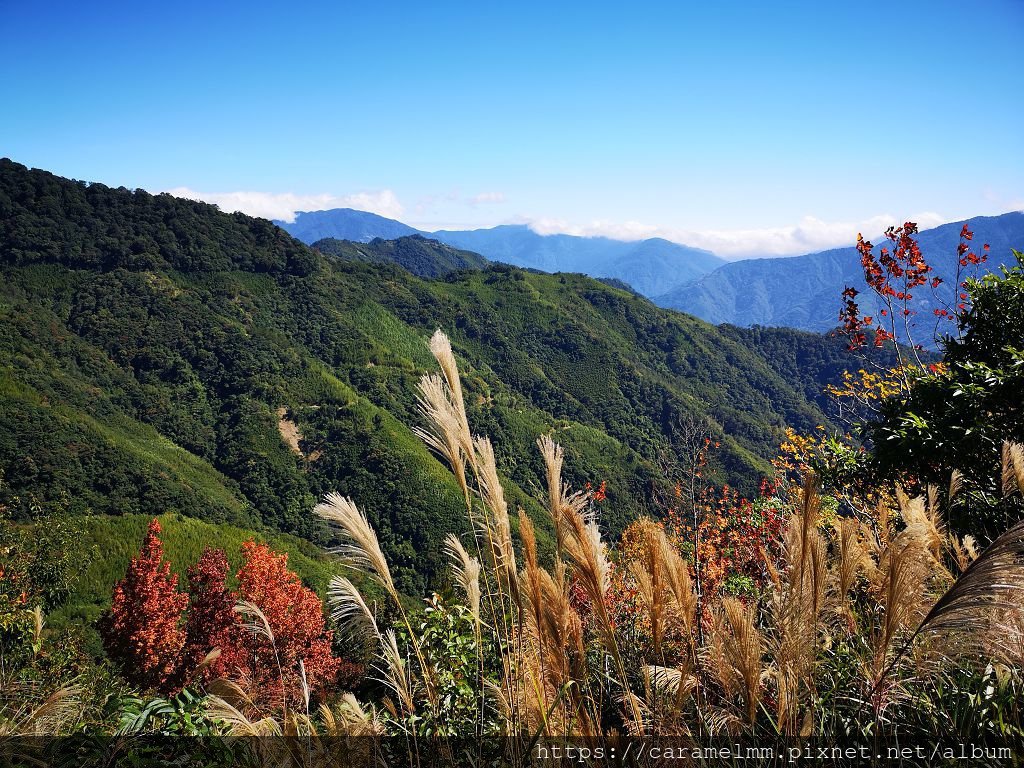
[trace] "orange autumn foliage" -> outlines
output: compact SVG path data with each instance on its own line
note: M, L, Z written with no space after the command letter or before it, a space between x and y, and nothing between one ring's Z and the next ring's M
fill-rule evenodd
M287 567L288 555L276 553L266 545L250 541L242 545L243 564L236 574L238 588L227 589L228 561L223 550L207 548L197 563L189 569L189 594L178 591L178 576L170 572L170 563L164 561L159 521L152 521L139 555L132 559L125 577L115 586L111 610L99 623L108 656L120 665L127 680L141 689L172 693L187 685L207 683L214 678L226 677L243 682L254 705L303 705L304 684L315 698L344 671L348 683L361 671L334 655L332 648L333 633L326 629L322 600ZM254 604L264 616L274 641L244 622L234 608L240 600Z
M124 578L114 586L111 610L100 619L99 629L108 656L121 667L129 681L143 689L166 690L173 686L185 637L182 625L183 614L188 604L188 596L178 590L178 576L170 572L170 563L163 560L163 546L159 537L161 526L155 518L150 525L139 555L131 560Z
M266 618L274 638L274 643L252 631L239 632L237 646L223 650L218 665L233 678L249 681L254 696L267 702L278 700L283 692L293 706L302 700L302 671L314 697L336 678L343 661L334 655L331 648L333 632L326 629L322 603L317 594L302 584L298 576L287 568L287 554L274 552L265 544L247 542L241 546L245 562L238 572L237 599L248 601L259 607Z

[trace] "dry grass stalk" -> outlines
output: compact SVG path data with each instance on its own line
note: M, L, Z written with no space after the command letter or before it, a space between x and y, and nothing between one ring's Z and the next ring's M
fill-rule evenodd
M432 706L436 706L436 684L396 588L375 532L365 516L351 500L336 493L330 493L314 510L315 514L333 523L341 537L342 543L330 551L338 556L347 565L364 573L383 587L397 608L409 634L411 643L423 672L423 680L427 695ZM347 586L339 581L341 602L336 606L332 603L332 608L352 615L356 608L365 615L368 611L363 600L362 605L355 604ZM390 651L386 637L378 633L386 658Z
M466 462L472 451L470 435L463 429L462 416L450 398L450 390L442 377L436 374L429 374L422 377L419 384L418 406L426 424L425 428L417 426L412 430L426 445L446 462L453 472L467 500L469 496L466 468Z
M919 540L914 537L898 537L886 551L882 571L884 575L881 587L881 601L884 611L881 636L881 650L885 650L899 631L914 625L921 617L926 597L925 585L930 573L929 568L930 558Z
M342 632L356 639L365 639L368 630L371 638L375 641L379 641L380 633L374 616L358 588L348 578L341 576L334 576L329 584L328 591L328 602L331 618Z
M838 562L835 569L836 581L836 596L839 603L839 614L846 626L847 632L851 634L856 631L856 620L853 606L849 598L855 586L859 574L867 571L869 558L865 538L866 532L862 523L852 518L844 518L837 523L837 548Z
M565 500L562 486L561 475L564 458L563 449L548 436L544 435L537 439L537 445L544 460L547 485L548 508L550 517L554 526L556 537L556 552L560 555L563 549L563 535L562 512Z
M561 518L565 551L573 566L578 581L584 590L598 620L598 629L605 649L611 653L616 644L613 627L605 605L605 599L610 583L611 566L607 558L596 521L581 512L563 507Z
M395 601L400 603L399 596L375 532L365 516L352 500L333 492L326 495L325 500L314 508L314 514L335 525L343 543L329 551L338 556L347 565L368 575L384 588Z
M777 727L789 735L799 730L801 696L813 691L813 670L817 652L819 631L822 626L821 613L824 607L829 574L827 567L827 544L818 527L820 516L820 500L815 477L809 476L805 482L800 501L800 511L791 516L784 536L783 549L784 567L771 598L771 611L774 621L774 631L771 637L773 671L777 692Z
M755 722L761 697L762 664L763 642L761 632L756 628L757 614L757 604L746 606L736 598L728 597L721 602L727 629L722 641L724 659L731 674L736 676L741 684L747 722L751 724ZM720 623L716 629L721 632L724 628Z
M663 641L667 632L683 639L686 644L692 644L697 601L688 567L676 548L669 541L663 528L652 520L644 520L639 523L640 556L626 565L635 582L644 605L647 610L651 628L654 653L656 658L661 658Z
M380 720L376 711L372 709L368 710L360 703L352 693L344 693L333 712L321 704L321 713L325 710L330 714L334 732L339 735L347 735L356 737L384 735L384 725Z
M575 494L566 496L563 490L561 495L564 503L559 505L563 535L563 546L568 557L573 564L576 578L586 594L592 608L596 627L601 644L612 658L616 666L624 702L627 706L627 721L634 734L642 734L644 730L644 719L639 701L628 687L628 679L605 598L609 589L611 567L606 555L596 520L582 512L581 508L586 498ZM556 454L562 454L559 446Z
M478 627L481 620L480 607L481 592L480 581L481 566L478 559L471 557L457 536L450 533L445 539L445 551L452 561L452 572L454 580L464 592L468 606Z
M418 402L427 426L415 430L425 443L449 464L463 493L468 518L473 535L473 547L480 567L478 572L483 585L480 591L481 601L486 604L501 658L516 640L516 633L510 617L519 603L516 565L507 505L498 475L492 446L486 438L473 439L468 422L460 376L449 338L438 329L430 340L429 346L442 371L442 376L431 374L421 378ZM476 510L467 472L468 463L475 481L476 494L483 502L482 516ZM508 687L505 697L514 707L517 698L511 687L516 682L507 674L504 684ZM474 614L480 618L479 608Z
M459 427L464 440L469 440L470 432L467 420L460 375L448 336L439 329L432 336L429 343L430 350L440 366L446 382L451 401L459 418ZM468 443L464 443L468 456L472 453Z
M951 553L957 565L958 571L961 573L967 569L972 561L978 557L977 543L973 536L967 535L960 539L951 537Z
M561 560L556 561L553 573L539 567L533 523L520 511L520 534L523 546L524 569L519 578L523 600L522 624L519 630L524 641L519 685L531 713L530 720L539 722L562 689L568 686L559 706L547 723L548 734L555 734L560 724L576 723L577 732L596 736L597 731L581 698L588 685L582 623L569 598L568 568Z
M665 667L657 665L647 665L644 669L644 676L647 687L656 695L667 695L673 699L672 708L677 711L682 710L686 700L692 696L698 686L698 680L691 668L684 667Z
M270 716L255 717L260 712L246 692L246 687L232 680L218 679L211 685L211 693L207 699L206 710L210 717L229 726L229 733L234 736L278 736L283 734L285 717L279 721Z
M943 577L953 578L944 561L944 555L948 547L948 535L939 513L938 502L938 489L934 486L928 486L927 495L910 499L901 487L896 486L896 497L901 517L906 527L898 536L916 539L930 558L932 567Z
M510 518L502 484L498 475L493 446L487 437L476 437L474 442L480 494L489 513L486 519L487 526L486 539L492 543L492 559L494 568L499 579L499 588L506 589L514 602L517 598L518 585L515 552L512 540Z
M75 723L81 714L84 690L80 685L73 684L63 686L49 695L36 706L27 695L22 700L20 705L12 713L0 708L0 739L9 737L55 735L61 733Z
M1005 440L1002 447L1002 491L1005 497L1018 493L1024 494L1024 446Z
M658 534L663 533L658 525L650 520L644 520L639 523L638 535L640 546L640 557L627 563L627 568L634 579L642 601L647 610L651 631L654 654L656 658L661 658L662 643L665 632L665 620L668 607L668 590L665 571L662 560L662 552Z
M1001 634L1012 634L1018 619L1024 615L1024 521L1011 528L995 540L981 555L977 557L957 580L935 603L917 628L915 635L926 633L957 632L975 636L983 646L997 645Z
M538 562L536 539L532 522L524 512L520 510L519 519L519 527L525 565L524 571L520 577L524 607L522 615L523 625L521 632L534 641L538 652L538 660L542 667L545 654L545 636L542 630L545 606L542 583L541 569ZM546 705L546 697L544 695L542 705Z
M396 633L392 630L387 630L382 637L382 657L383 665L379 670L382 676L377 679L395 694L405 715L414 715L417 709L412 690L412 681L398 647Z

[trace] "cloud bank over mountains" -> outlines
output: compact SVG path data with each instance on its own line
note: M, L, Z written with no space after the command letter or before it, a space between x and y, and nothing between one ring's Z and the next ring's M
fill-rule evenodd
M797 255L838 246L851 245L859 232L872 238L890 226L901 224L906 220L890 214L880 214L860 221L827 222L813 216L805 216L796 224L777 227L727 230L723 229L698 230L647 225L639 222L622 222L595 221L587 225L574 225L566 221L543 219L521 220L539 234L569 234L579 236L600 236L623 240L638 240L656 237L711 251L724 258L735 259L748 257ZM921 212L909 217L923 229L935 227L949 220L936 212Z
M521 216L498 218L485 226L504 224L525 224L539 235L566 234L585 237L603 237L626 241L638 241L650 238L662 238L680 244L708 250L726 259L796 255L852 244L859 232L868 237L875 237L889 226L901 224L905 219L889 213L881 213L864 219L847 221L827 221L812 215L805 215L798 223L762 228L734 229L691 229L657 225L636 221L596 220L582 224L556 218ZM165 190L173 195L217 204L224 212L240 211L247 214L292 223L297 212L349 208L401 220L407 210L393 190L360 191L349 195L276 193L249 191L221 192L203 192L184 187ZM508 202L503 192L487 191L465 197L459 196L458 202L468 208L503 205ZM482 228L478 225L411 220L403 223L422 230L461 229ZM938 226L951 220L937 212L923 211L911 214L908 218L917 222L922 229ZM422 206L413 206L411 219L423 214Z
M312 211L339 208L350 208L366 211L389 218L399 218L405 211L396 194L390 190L363 192L341 196L329 194L300 195L292 193L272 193L248 191L225 192L221 193L196 191L188 187L178 187L165 191L174 196L216 204L224 212L241 212L251 216L293 222L298 211Z

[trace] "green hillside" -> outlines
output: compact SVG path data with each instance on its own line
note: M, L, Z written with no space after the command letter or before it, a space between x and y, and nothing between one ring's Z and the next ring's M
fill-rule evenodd
M718 327L720 332L737 342L757 351L780 376L789 381L828 416L837 421L840 416L837 402L824 391L823 383L840 383L845 371L860 368L883 370L899 363L894 349L890 346L860 350L854 357L848 349L848 339L835 334L826 336L816 333L789 328L741 327L726 324ZM925 362L939 361L939 355L920 349L917 354ZM850 413L851 404L844 402L845 418L848 422L866 414Z
M458 270L467 269L482 269L490 262L476 253L457 249L436 240L427 239L421 235L410 235L391 240L375 239L368 243L355 242L330 238L324 238L313 243L312 248L324 254L346 260L396 264L414 274L423 277L439 277Z
M680 421L705 420L722 444L711 465L716 477L750 492L767 469L786 424L805 431L826 420L797 362L779 364L788 347L726 332L581 275L547 275L496 265L429 281L386 261L397 246L384 242L357 245L380 259L345 259L313 251L263 220L221 213L213 206L162 195L73 182L0 160L0 464L7 495L62 501L75 513L150 515L175 513L252 530L289 532L319 543L324 533L309 513L318 496L332 489L355 498L375 524L403 590L419 594L440 568L443 533L464 528L461 498L447 472L414 437L416 382L435 367L425 341L438 326L450 334L462 365L473 426L493 439L512 502L534 512L529 496L542 485L534 440L553 431L567 449L570 483L608 482L601 524L613 535L638 514L656 511L655 496L671 486L661 467L672 460Z

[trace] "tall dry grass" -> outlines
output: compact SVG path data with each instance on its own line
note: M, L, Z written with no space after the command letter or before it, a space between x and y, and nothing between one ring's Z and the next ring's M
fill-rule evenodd
M1024 523L1012 528L981 553L973 539L953 536L943 523L938 489L913 499L898 488L884 500L831 523L822 519L820 490L813 476L794 492L780 561L771 568L770 587L755 597L697 593L691 568L654 520L641 523L641 556L617 566L592 514L589 495L567 488L562 476L565 453L550 437L542 436L537 445L545 469L547 496L542 505L555 534L555 554L544 563L539 556L533 520L519 511L517 544L492 444L470 431L458 369L448 338L438 331L429 344L442 372L425 376L420 383L421 438L450 468L464 496L467 527L445 540L453 576L475 625L477 707L464 732L481 734L496 723L501 733L532 738L567 734L609 739L617 733L671 735L695 740L746 735L803 738L837 728L875 734L906 709L908 697L928 694L930 681L951 670L998 668L1019 682L1024 639ZM379 586L394 605L403 639L379 623L352 581L336 578L328 595L333 617L343 631L373 644L377 677L387 689L381 721L376 710L346 695L330 727L349 732L392 730L417 738L417 721L445 715L437 695L443 672L425 651L370 524L353 501L331 493L315 511L335 526L341 541L336 554ZM610 572L618 566L637 591L650 648L641 656L626 643L609 607ZM1004 453L1005 492L1024 493L1024 449L1009 444ZM948 495L957 493L955 476Z

